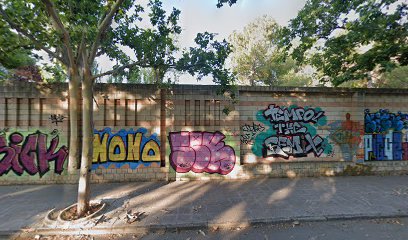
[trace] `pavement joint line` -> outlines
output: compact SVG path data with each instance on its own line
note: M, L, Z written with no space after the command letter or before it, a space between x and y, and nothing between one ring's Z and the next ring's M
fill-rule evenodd
M50 228L30 228L18 230L12 230L0 231L0 236L9 236L15 234L26 234L61 235L90 234L94 235L107 234L105 233L114 234L127 233L134 234L152 231L158 231L162 230L169 231L192 230L202 230L216 228L249 227L264 224L278 224L291 223L295 221L298 221L302 223L309 222L337 221L342 220L357 220L387 218L404 218L408 217L408 213L402 214L379 214L375 215L351 214L323 215L325 216L310 216L271 218L255 219L237 222L212 223L208 222L188 224L174 224L170 225L162 224L156 224L148 226L131 226L133 225L117 227L96 227L87 229L75 228L68 229Z

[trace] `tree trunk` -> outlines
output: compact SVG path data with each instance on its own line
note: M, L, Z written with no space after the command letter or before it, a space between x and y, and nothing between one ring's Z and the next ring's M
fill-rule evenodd
M166 89L161 87L160 92L160 140L161 144L160 149L161 167L165 167L166 149L166 139L167 141L166 135L167 137L166 128L166 104L167 98Z
M70 125L69 151L68 170L68 174L72 174L76 173L79 157L79 140L78 131L79 133L78 124L78 109L79 95L80 79L76 68L70 68L69 73L70 71L69 88L69 103Z
M374 88L374 84L373 79L371 75L371 74L370 72L367 78L367 88Z
M89 207L90 193L89 186L90 188L90 182L89 184L92 160L93 148L93 90L92 88L93 86L91 78L90 71L86 71L84 74L84 78L82 82L83 109L82 126L83 135L80 174L78 188L78 199L77 210L78 216L83 216Z

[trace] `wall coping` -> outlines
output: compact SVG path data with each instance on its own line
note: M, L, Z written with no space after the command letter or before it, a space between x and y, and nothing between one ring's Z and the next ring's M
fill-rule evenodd
M327 87L286 87L254 86L237 86L237 90L240 92L268 92L291 93L319 93L332 94L345 93L352 94L356 93L361 94L408 94L408 89L394 88L349 88ZM68 83L43 83L29 82L7 81L0 84L0 92L20 91L25 88L33 90L48 89L68 89ZM147 89L158 90L155 84L141 84L119 83L96 83L94 87L94 91L103 91L109 88L126 91L133 89ZM175 90L179 91L188 90L205 90L216 91L219 85L205 85L183 84L176 84L171 86L170 90Z

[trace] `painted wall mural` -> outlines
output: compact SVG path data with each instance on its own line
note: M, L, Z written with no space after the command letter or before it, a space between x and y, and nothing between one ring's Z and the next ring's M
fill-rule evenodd
M0 175L6 174L11 170L18 175L22 175L24 171L31 175L39 174L41 176L48 172L50 168L49 164L50 160L55 162L54 172L58 174L62 173L65 161L68 155L68 150L65 145L59 147L59 139L58 135L54 135L50 141L47 140L48 135L37 131L36 133L28 134L25 138L22 133L16 132L9 134L8 143L5 135L0 135Z
M319 108L304 107L298 107L294 105L287 107L282 107L271 103L265 111L259 111L256 117L258 121L269 127L268 130L257 135L252 150L256 156L263 157L279 157L287 159L292 156L296 158L305 157L312 152L317 158L324 153L328 153L332 151L332 147L328 142L328 137L324 138L317 134L316 127L325 125L327 121L323 111Z
M184 131L180 132L173 132L169 134L169 139L171 151L170 158L170 164L178 173L185 173L191 171L198 173L217 173L223 175L230 173L233 169L236 161L236 157L234 149L230 146L226 145L224 141L225 135L220 132L189 132Z
M400 112L396 113L392 113L386 109L381 109L376 112L370 112L370 109L365 109L364 125L365 134L364 137L364 159L369 161L372 160L408 160L408 114Z
M328 125L328 129L330 133L329 137L333 142L339 146L342 156L345 161L353 161L353 156L357 156L357 159L360 159L359 149L361 144L362 140L361 136L363 135L363 128L358 121L352 121L350 113L346 113L346 120L339 121L335 121L329 124Z
M114 134L110 128L106 128L100 131L94 129L93 156L93 162L92 169L96 169L101 166L107 168L113 165L118 169L127 163L132 170L138 167L142 164L145 166L150 166L154 162L160 162L160 141L156 134L153 134L148 137L146 134L147 130L144 128L126 130L122 129Z

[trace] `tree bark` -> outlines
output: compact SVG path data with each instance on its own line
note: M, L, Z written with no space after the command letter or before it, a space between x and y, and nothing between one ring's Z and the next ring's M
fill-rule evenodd
M160 92L160 140L161 144L160 149L161 167L165 167L166 149L166 139L167 141L166 135L167 137L166 128L166 104L167 98L166 89L161 87Z
M82 145L82 149L81 164L79 181L78 188L78 197L77 212L78 216L83 216L89 207L90 193L90 182L89 184L92 160L93 148L93 91L92 87L93 87L92 81L89 69L84 73L82 84L83 101L82 130L83 134Z
M367 79L367 88L374 88L374 83L373 79L371 75L371 73L369 73Z
M70 75L69 84L69 98L70 130L69 149L68 170L69 174L75 174L77 170L79 157L79 150L78 152L79 146L79 131L78 124L79 126L78 117L78 110L79 96L80 80L77 69L72 66L69 70Z

